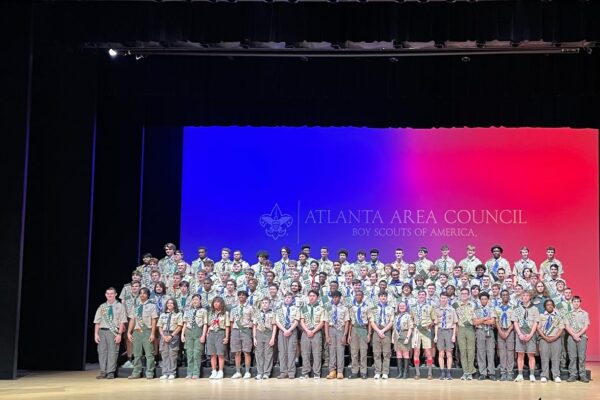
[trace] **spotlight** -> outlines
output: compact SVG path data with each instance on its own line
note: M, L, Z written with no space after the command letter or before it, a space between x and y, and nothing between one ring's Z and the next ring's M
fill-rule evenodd
M471 58L467 56L463 56L461 59L461 60L463 63L467 63L471 61Z
M111 48L111 49L108 50L108 54L112 57L116 57L118 54L119 53L115 50Z

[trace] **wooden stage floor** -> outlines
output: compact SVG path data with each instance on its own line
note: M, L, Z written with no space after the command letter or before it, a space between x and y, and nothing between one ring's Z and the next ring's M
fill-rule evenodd
M327 380L323 378L319 380L285 380L271 379L262 381L225 379L218 381L212 381L204 378L194 381L179 379L172 381L149 380L143 379L133 381L121 378L113 380L95 380L96 370L71 372L33 372L13 381L0 381L0 399L142 399L185 399L290 400L294 398L311 399L360 400L364 399L393 400L404 398L424 400L462 400L472 398L480 400L503 399L515 400L562 399L577 400L600 399L600 381L586 383L552 383L509 382L473 381L405 380L390 379L385 381L379 380ZM600 363L587 363L592 377L600 375Z

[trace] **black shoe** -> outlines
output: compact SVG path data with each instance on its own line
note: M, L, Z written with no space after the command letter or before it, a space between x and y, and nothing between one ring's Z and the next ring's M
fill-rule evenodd
M580 381L584 383L589 383L589 377L588 379L587 375L584 375L580 376Z
M574 376L570 376L567 380L567 382L576 382L577 380L578 379Z
M95 379L106 379L107 376L105 375L107 374L101 373L95 377L97 378Z
M115 379L115 375L112 373L106 375L106 379Z
M478 379L479 380L486 380L486 375L480 375Z
M497 379L495 375L490 375L489 378L491 381L496 381Z
M348 375L348 379L355 379L359 377L355 374L352 373Z
M367 373L363 373L365 374L361 374L361 378L363 379L367 379Z

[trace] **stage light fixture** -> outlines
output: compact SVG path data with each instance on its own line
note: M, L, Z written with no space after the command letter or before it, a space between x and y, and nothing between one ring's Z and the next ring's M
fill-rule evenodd
M115 50L111 48L111 49L108 50L108 54L112 57L116 57L118 54L119 53Z

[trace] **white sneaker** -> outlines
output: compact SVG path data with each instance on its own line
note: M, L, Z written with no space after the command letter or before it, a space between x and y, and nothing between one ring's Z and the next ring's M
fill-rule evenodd
M541 377L540 382L545 383L547 382L547 378L545 377Z
M168 378L170 380L174 380L175 379L175 375L169 375Z
M375 374L374 377L374 379L380 379L380 374Z
M216 379L217 377L217 371L215 370L213 370L212 369L211 374L208 379Z
M301 375L299 378L300 380L304 380L308 378L309 377L305 375Z
M563 380L559 377L555 377L554 382L557 383L561 383L562 381Z
M387 374L383 374L381 377L381 379L388 379L388 375Z
M133 368L133 366L132 362L128 360L128 361L124 363L121 367L122 368Z
M235 372L231 378L232 379L238 379L242 377L241 373L239 372Z
M536 379L534 375L532 374L530 374L529 378L530 382L536 382Z
M320 380L320 375L316 374L312 377L316 380Z
M168 379L168 375L163 375L158 379L163 380L164 380Z
M262 375L258 374L259 375L256 375L255 379L257 380L261 380L262 379Z
M268 380L269 378L269 376L267 375L262 375L262 379L264 380Z
M518 382L522 382L524 379L522 374L518 374L515 380L513 381Z
M250 379L251 377L251 376L250 372L246 372L243 377L243 379Z
M223 375L224 375L222 370L219 370L217 373L216 378L213 379L223 379Z

